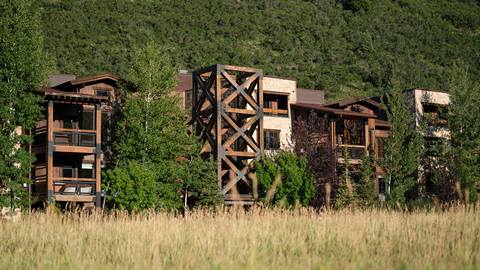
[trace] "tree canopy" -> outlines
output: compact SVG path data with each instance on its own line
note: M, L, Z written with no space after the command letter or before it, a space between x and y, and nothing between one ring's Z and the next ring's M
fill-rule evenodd
M132 48L143 45L152 38L168 51L178 68L193 69L216 63L261 67L267 74L298 79L299 86L325 90L329 99L354 95L381 94L384 87L390 81L395 81L402 87L415 87L446 90L446 78L454 60L462 60L469 68L469 76L476 77L480 75L479 33L480 25L480 6L477 0L383 0L375 1L371 0L253 1L220 0L206 1L179 1L169 0L135 1L128 0L110 1L70 1L42 0L38 3L43 15L47 49L51 54L56 56L58 72L86 75L108 71L123 76L128 70Z

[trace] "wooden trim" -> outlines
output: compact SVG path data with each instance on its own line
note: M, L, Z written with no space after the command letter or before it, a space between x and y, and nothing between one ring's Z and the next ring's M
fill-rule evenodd
M90 147L76 146L60 145L56 145L52 147L55 152L74 153L78 153L91 154L95 153L95 147Z
M226 107L226 112L231 113L237 113L251 115L256 115L257 112L254 110L244 109L232 108L228 107L227 109Z
M100 207L100 200L99 195L101 191L101 119L102 115L101 114L101 105L97 104L95 109L96 115L95 119L96 129L96 145L95 166L95 170L96 186L95 191L96 189L96 197L97 207Z
M341 147L352 148L366 148L366 146L364 145L357 145L341 144L337 144L337 147Z
M233 156L248 157L252 157L252 158L256 157L256 153L252 152L235 151L226 151L226 155Z
M97 180L94 178L73 178L59 177L55 177L54 176L53 181L75 181L90 182L94 182Z
M53 196L55 200L56 201L60 201L79 202L91 202L95 201L95 196L93 195L63 195L57 194Z
M53 202L51 197L53 193L53 180L52 182L53 176L53 130L54 124L53 126L54 105L53 101L49 101L48 103L47 116L47 152L46 150L47 156L47 185L48 203L49 203Z
M268 114L277 115L288 115L288 110L274 109L269 108L265 108L263 109L264 113Z
M96 130L91 130L77 129L61 128L53 128L53 132L68 132L85 133L96 133Z
M289 96L290 94L291 93L281 92L273 91L269 90L265 90L263 91L264 95L276 95Z

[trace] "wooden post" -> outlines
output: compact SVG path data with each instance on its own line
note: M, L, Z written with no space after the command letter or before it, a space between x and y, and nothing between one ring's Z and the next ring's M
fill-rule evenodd
M101 104L96 104L96 108L95 112L96 114L95 119L96 129L95 127L96 133L96 145L95 166L95 170L96 188L95 186L96 194L96 207L101 207Z
M54 105L53 101L48 101L47 120L47 200L48 204L52 204L54 190L53 185L53 131L54 127L53 126L54 122L53 121Z
M264 107L263 84L263 79L259 79L258 86L257 97L258 107L256 111L259 118L258 127L258 135L257 139L259 143L260 148L260 152L258 157L257 155L257 160L260 160L261 156L262 153L263 155L264 149L264 134L263 117L264 113L263 112ZM263 78L263 73L264 72L260 71L258 72L262 74L258 74L259 78Z

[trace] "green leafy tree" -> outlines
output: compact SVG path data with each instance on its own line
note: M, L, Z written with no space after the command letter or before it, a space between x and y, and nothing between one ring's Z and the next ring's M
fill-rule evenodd
M24 206L28 203L26 199L27 193L23 185L29 182L27 176L34 158L27 150L26 145L32 141L30 137L21 132L20 127L26 130L34 127L41 114L40 100L34 95L32 90L37 87L45 81L47 70L46 66L47 60L43 51L43 39L39 15L34 10L33 1L23 0L14 1L9 0L0 2L0 204L8 204L12 206Z
M451 91L451 102L449 109L448 117L451 141L450 151L447 151L447 155L452 157L452 162L448 164L451 172L460 185L461 193L461 197L467 202L477 202L477 191L480 181L480 88L480 84L471 80L465 70L458 69L450 76L449 87Z
M385 168L387 180L390 186L390 194L388 194L387 199L391 204L404 204L407 199L407 192L412 190L415 185L416 174L419 164L419 159L422 155L423 138L420 130L415 129L415 115L413 112L413 105L408 103L407 96L398 88L393 88L386 96L387 100L386 109L388 119L392 126L390 130L390 134L385 143L385 155L382 161L382 166Z
M257 179L259 186L259 194L267 203L282 204L286 206L292 206L297 204L308 207L316 192L314 177L309 172L306 158L297 156L293 153L288 151L282 151L273 157L265 157L259 162L255 163L255 170Z
M104 180L107 184L106 188L107 190L107 200L114 205L112 206L121 210L135 211L139 211L144 209L155 208L158 200L156 189L156 177L155 170L151 167L142 164L136 161L127 161L126 163L118 166L111 170L106 171L103 175Z
M197 138L189 134L184 112L179 108L180 101L178 97L172 94L172 90L176 83L177 72L166 53L159 48L158 44L150 42L143 47L135 50L128 78L135 88L135 92L127 93L121 118L118 122L115 147L118 165L133 160L137 161L155 171L156 176L157 208L178 210L184 208L210 203L216 200L215 170L210 161L203 161L199 155L200 151L199 143Z

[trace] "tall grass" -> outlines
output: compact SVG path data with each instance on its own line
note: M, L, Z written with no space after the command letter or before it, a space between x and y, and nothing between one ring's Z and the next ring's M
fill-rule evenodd
M153 213L131 216L120 214L83 216L36 213L25 217L19 222L0 222L0 268L9 269L163 269L171 268L188 269L409 269L480 269L480 218L478 212L457 208L446 211L391 212L382 210L326 212L319 213L309 210L290 211L257 209L246 212L230 209L214 212L195 212L184 218L164 213Z

